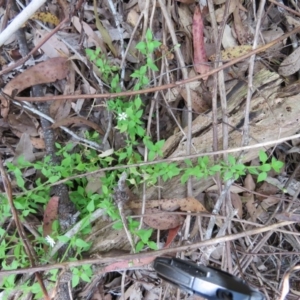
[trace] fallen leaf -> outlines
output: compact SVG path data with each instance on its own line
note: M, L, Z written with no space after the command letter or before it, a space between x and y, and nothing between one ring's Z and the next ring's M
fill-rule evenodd
M210 69L208 62L204 45L204 26L202 17L200 9L198 5L196 5L196 6L193 19L193 36L194 58L194 67L196 71L200 74L204 74L208 72ZM208 76L203 78L203 80L207 80Z
M207 211L203 205L196 199L192 197L186 197L188 198L176 199L177 198L171 199L151 200L147 200L146 204L146 208L156 208L158 207L165 211L174 211L180 208L182 211L201 212L207 212ZM142 205L141 201L137 201L133 200L128 202L128 207L132 209L141 209Z
M300 68L300 47L298 47L295 51L291 53L288 57L284 59L279 68L278 73L283 76L288 76L293 74L297 72Z
M241 199L239 195L235 193L231 193L231 198L232 206L238 211L238 215L240 219L242 219L243 213L243 207Z
M239 5L237 5L233 13L234 19L234 29L237 36L238 40L242 46L243 45L252 44L254 36L253 35L250 31L249 27L245 26L242 21L239 13L240 9Z
M285 212L286 213L280 213L275 215L275 218L280 221L291 221L295 222L300 223L300 214L297 214Z
M31 136L38 136L37 126L36 126L34 121L33 123L33 118L29 117L29 115L25 113L22 113L19 115L11 113L12 114L9 114L7 119L9 125L12 130L17 131L21 134L16 135L20 136L24 133L26 133Z
M54 120L58 121L64 119L68 117L71 110L71 101L69 100L55 100L54 102L53 100L50 106L50 115Z
M50 58L58 57L62 56L62 54L66 56L69 56L69 50L65 44L66 43L64 43L58 39L56 35L54 35L51 37L40 47L46 55ZM48 34L48 31L40 29L35 29L33 42L35 46Z
M221 50L220 59L223 61L229 61L233 59L241 56L252 51L252 46L250 45L240 45L242 46L231 47L233 48L228 48L222 51ZM215 61L216 55L214 54L209 57L209 60L214 61Z
M83 45L86 47L91 47L93 46L101 48L101 53L103 53L106 55L107 52L104 44L102 40L97 35L89 25L85 22L81 20L78 17L74 16L71 19L74 26L79 33L82 33L82 31L86 34L87 38L87 40L85 44Z
M54 129L63 126L68 126L72 124L83 124L88 126L92 128L96 131L100 133L102 135L104 135L104 133L100 126L95 123L92 122L81 117L68 117L70 118L65 118L57 121L54 123L53 123L51 127Z
M118 56L117 53L116 49L113 44L112 41L112 40L108 32L104 26L102 24L100 19L99 18L97 10L97 1L95 0L93 0L94 7L94 11L96 23L96 26L99 31L101 34L103 40L108 46L114 56L116 57Z
M224 29L224 33L222 37L222 45L224 49L231 48L237 46L238 46L236 39L233 37L231 27L227 24L226 24Z
M255 222L256 220L256 206L253 193L250 192L255 190L255 183L251 174L247 174L246 178L245 179L245 188L246 188L250 191L248 192L244 192L243 194L243 198L245 202L246 200L246 207L249 214L252 222Z
M25 89L35 85L55 82L56 80L60 80L66 77L68 73L68 65L67 58L59 57L54 57L56 58L51 58L30 68L25 70L25 71L14 78L4 87L3 92L11 96L14 89L19 93Z
M148 215L143 218L145 224L154 229L166 230L177 227L183 224L184 220L184 218L176 214L172 215L171 214L165 215L166 214L161 214L163 211L159 209L155 208L147 208L144 212Z
M183 198L178 200L180 207L181 211L202 212L207 212L207 210L205 208L198 200L193 197L186 197L188 198Z
M48 12L36 12L38 13L34 13L31 17L31 19L35 20L39 20L45 23L50 23L56 26L59 24L59 19L54 15Z
M181 227L179 226L174 228L169 229L166 242L164 246L164 248L168 248L174 240L178 233Z
M49 235L51 236L52 230L52 225L55 219L56 220L57 218L59 197L55 196L51 197L47 204L45 208L43 219L43 236L45 237Z
M195 112L200 114L205 112L211 108L208 104L203 98L201 94L202 93L197 93L196 91L191 89L190 91L191 95L192 108ZM186 103L187 103L187 93L186 88L182 88L184 89L180 89L180 93Z
M35 156L33 152L33 146L31 142L30 137L28 133L23 133L17 145L16 144L15 155L12 162L13 163L17 163L18 158L21 156L23 156L25 160L29 162L33 162L35 160Z

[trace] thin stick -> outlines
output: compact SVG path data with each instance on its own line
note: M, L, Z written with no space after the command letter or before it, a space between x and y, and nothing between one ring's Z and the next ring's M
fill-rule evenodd
M29 5L19 14L14 19L8 26L0 35L0 48L11 36L11 35L15 33L18 29L22 27L25 22L46 2L46 0L32 0Z

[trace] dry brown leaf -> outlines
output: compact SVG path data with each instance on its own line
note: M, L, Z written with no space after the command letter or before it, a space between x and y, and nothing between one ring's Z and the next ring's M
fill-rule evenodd
M171 199L151 200L147 200L146 204L146 208L156 208L158 207L165 211L174 211L180 208L182 211L201 212L207 212L207 211L201 203L196 199L192 197L186 197L188 198L176 199ZM140 209L142 205L141 201L131 201L128 203L128 207L132 209Z
M182 224L184 220L184 218L176 214L177 215L166 214L168 215L162 214L161 214L163 211L159 209L155 208L147 208L145 212L147 214L152 216L144 216L144 223L150 227L155 229L166 230L177 227L178 226Z
M257 206L255 214L255 219L260 219L263 223L267 221L269 217L269 215L267 211L269 208L270 207L276 205L280 200L277 198L270 196L262 201L260 205Z
M4 87L3 92L11 96L13 91L17 89L18 93L29 87L40 84L55 82L56 80L60 80L66 77L68 73L69 69L68 65L67 58L59 57L54 57L56 58L51 58L28 69L14 78Z
M238 40L242 46L243 45L252 44L253 39L254 37L252 33L250 31L249 27L244 26L239 13L240 7L238 6L236 6L236 8L233 13L234 19L234 27Z
M69 50L67 46L54 35L51 37L40 47L43 51L49 58L60 57L61 55L68 56L69 56ZM34 35L34 37L33 42L35 46L48 34L48 31L40 29L36 29Z
M26 133L31 136L37 136L39 135L37 129L37 127L33 121L33 118L30 118L26 113L22 113L18 115L12 113L7 116L8 123L11 129L19 132L18 136L20 136L24 133Z
M194 59L194 67L196 71L200 74L204 74L208 72L210 69L208 62L204 45L204 26L201 12L199 6L197 5L195 9L193 20L193 37ZM208 77L203 77L203 80L207 80Z
M191 89L190 91L191 95L192 109L197 113L203 113L210 109L210 107L206 101L203 98L200 93L198 93L194 90ZM185 87L184 89L180 89L180 93L186 103L187 103L187 92Z
M244 192L243 194L244 198L243 196L244 201L246 201L246 207L249 214L252 222L255 222L256 220L256 206L253 193L249 192ZM245 179L245 188L246 188L250 191L254 191L255 187L255 183L251 174L248 174Z
M280 221L291 221L295 222L300 223L300 214L297 214L285 212L286 213L280 213L275 215L275 218Z
M300 47L297 48L297 49L286 58L284 59L279 68L278 73L283 76L288 76L293 74L297 72L300 68Z
M267 196L274 195L280 191L280 189L272 184L265 181L264 181L261 186L257 189L256 190L257 193L262 194ZM259 196L261 195L256 195L257 200L262 201L267 197Z
M182 5L178 7L178 11L179 17L180 26L190 37L192 33L191 31L192 17L191 13L188 6L184 5Z
M77 124L75 125L82 124L86 125L92 128L96 131L100 133L102 135L104 135L104 133L100 126L95 123L92 122L81 117L68 117L70 118L66 118L56 121L51 127L55 129L61 126L68 126L72 124Z
M18 93L27 88L39 84L50 83L65 78L68 72L68 63L66 58L57 57L55 58L51 58L44 62L38 64L26 70L14 78L4 87L3 92L11 97L14 90L17 90L17 94ZM2 101L1 114L3 118L7 118L9 110L9 103L6 101Z
M45 143L44 139L40 138L32 137L30 137L31 142L34 148L39 149L45 149Z
M87 38L87 43L83 45L86 47L90 47L95 46L101 48L101 53L107 54L106 48L102 40L97 35L90 26L85 22L79 19L78 17L74 16L71 19L74 26L79 33L82 33L82 31L86 34Z
M13 163L17 163L18 158L21 156L23 156L25 160L29 162L33 162L35 160L35 156L33 152L33 146L31 142L30 137L28 133L23 133L17 145L16 146L14 158L12 162Z
M223 61L229 61L233 59L243 55L250 52L252 50L252 46L250 45L240 45L242 46L231 47L233 48L228 48L222 51L221 52L220 59ZM214 61L215 61L216 55L214 54L209 57L209 60Z
M51 235L52 231L52 225L55 219L57 219L58 205L59 197L55 196L54 196L52 197L51 197L47 204L44 212L43 221L43 233L44 237Z
M243 213L243 207L241 199L239 195L235 193L231 193L231 198L232 206L238 211L238 215L240 219L242 219Z
M63 119L67 118L71 110L71 101L69 100L55 100L54 102L53 100L50 106L50 115L53 119L58 121Z
M179 203L181 211L199 212L207 212L207 211L203 205L196 199L193 197L186 197L188 198L179 199Z
M216 21L219 23L223 21L224 17L225 9L225 5L221 5L223 6L219 8L215 11L216 19ZM230 0L230 4L228 10L228 15L231 15L234 11L236 7L236 1L232 0L231 2Z

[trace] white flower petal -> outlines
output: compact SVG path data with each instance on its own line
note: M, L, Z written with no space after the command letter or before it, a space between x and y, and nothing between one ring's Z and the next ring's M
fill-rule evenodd
M48 235L45 239L49 244L51 247L54 247L55 243L55 241Z

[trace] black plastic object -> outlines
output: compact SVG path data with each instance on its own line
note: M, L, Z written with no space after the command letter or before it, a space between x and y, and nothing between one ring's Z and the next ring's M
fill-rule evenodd
M251 287L242 280L228 273L211 267L199 266L196 264L188 261L175 258L157 257L154 262L154 268L160 277L186 291L197 294L210 300L265 300L265 297L257 290Z

